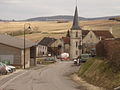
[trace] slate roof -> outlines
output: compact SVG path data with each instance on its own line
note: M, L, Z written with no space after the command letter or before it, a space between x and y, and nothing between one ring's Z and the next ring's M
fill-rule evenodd
M15 37L8 35L0 34L0 43L3 44L17 48L22 49L24 49L24 43L24 39L16 37ZM26 39L26 47L25 48L29 48L36 45L35 43L31 41Z
M80 26L79 25L79 20L77 7L76 5L75 12L73 22L73 24L71 30L81 30Z
M38 42L39 45L48 46L55 42L57 39L48 37L44 37L40 42Z

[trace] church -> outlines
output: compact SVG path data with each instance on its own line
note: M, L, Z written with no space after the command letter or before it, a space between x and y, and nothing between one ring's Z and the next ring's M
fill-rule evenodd
M66 37L62 37L63 44L62 48L63 46L64 48L63 52L65 52L69 53L70 57L70 60L74 60L73 59L78 57L79 56L84 53L90 53L92 51L96 52L95 51L96 45L102 40L106 40L110 39L110 40L114 38L115 37L111 34L113 33L109 31L111 30L84 30L80 27L79 22L78 11L77 6L76 4L75 11L73 20L73 24L72 27L71 26L70 30L68 30Z
M72 28L70 30L70 58L72 59L77 57L82 53L82 49L80 48L82 45L82 30L79 25L78 17L78 13L77 6L76 7L74 17Z

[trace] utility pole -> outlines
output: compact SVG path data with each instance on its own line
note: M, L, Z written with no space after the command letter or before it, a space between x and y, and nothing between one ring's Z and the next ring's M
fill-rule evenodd
M27 23L25 23L24 26L24 70L26 68L25 65L25 55L26 51L25 53L26 45L26 41L25 43L26 39L25 38L26 30L31 29L30 25L31 27L31 24Z

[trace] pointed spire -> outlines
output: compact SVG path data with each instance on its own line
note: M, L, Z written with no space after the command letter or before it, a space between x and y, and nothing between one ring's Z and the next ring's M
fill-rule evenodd
M75 12L73 22L73 24L71 30L81 30L80 26L79 25L79 20L77 7L76 5Z

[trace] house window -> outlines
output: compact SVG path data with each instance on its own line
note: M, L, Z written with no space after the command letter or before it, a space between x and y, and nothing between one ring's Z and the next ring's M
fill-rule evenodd
M78 37L78 32L76 32L76 37Z
M91 33L90 38L92 38L92 34Z
M78 51L76 51L76 55L78 55Z

